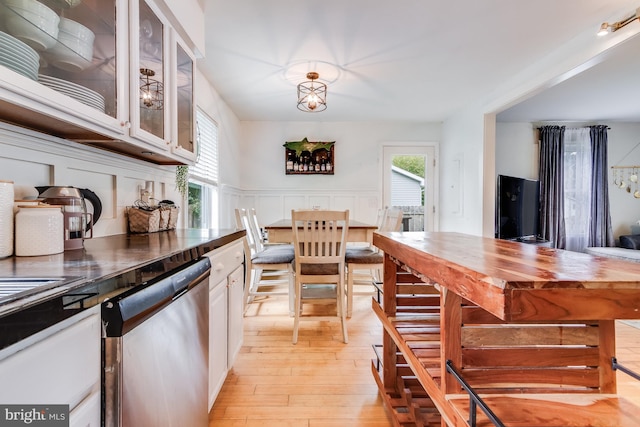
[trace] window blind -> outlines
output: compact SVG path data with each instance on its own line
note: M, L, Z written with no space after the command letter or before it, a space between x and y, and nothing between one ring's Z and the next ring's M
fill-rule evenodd
M216 122L205 113L198 109L196 112L196 126L199 149L198 159L195 165L189 167L190 178L194 178L206 183L217 185L218 181L218 170L219 166L218 153L218 127Z

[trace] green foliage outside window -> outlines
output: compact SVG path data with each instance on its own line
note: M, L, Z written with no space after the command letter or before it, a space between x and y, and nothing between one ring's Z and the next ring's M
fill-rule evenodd
M422 155L397 155L393 157L392 162L393 166L398 167L411 173L422 178L426 177L425 176L425 157Z

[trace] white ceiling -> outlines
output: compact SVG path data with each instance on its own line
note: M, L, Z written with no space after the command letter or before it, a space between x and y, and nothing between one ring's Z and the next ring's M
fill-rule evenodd
M499 114L497 120L503 122L543 122L547 121L580 122L640 121L640 51L640 36L635 36L615 48L604 57L603 61L577 75L538 94Z
M508 78L579 34L591 28L595 32L603 21L626 7L635 10L630 0L547 0L525 1L501 0L326 0L319 2L304 0L204 0L206 27L206 56L198 65L240 120L265 121L366 121L372 120L442 121L470 102L483 98ZM632 92L638 84L625 83L623 95L613 91L608 83L624 83L622 69L606 61L583 75L563 83L500 115L498 119L525 121L552 120L629 119L630 108L615 108L624 101L640 99ZM309 71L318 71L321 80L328 84L327 110L319 113L305 113L296 109L296 86ZM640 56L626 54L615 61L628 61L639 68ZM575 94L587 86L600 102L590 102L586 96ZM637 52L640 40L624 43ZM603 80L599 67L603 73L618 73ZM591 84L587 78L599 78L601 83ZM632 115L640 119L637 108Z

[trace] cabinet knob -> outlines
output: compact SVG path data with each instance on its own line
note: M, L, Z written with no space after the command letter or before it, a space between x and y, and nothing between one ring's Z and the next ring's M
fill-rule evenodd
M120 123L121 127L128 129L132 126L131 125L130 121L124 121Z
M223 270L224 268L224 264L222 263L216 263L214 267L214 270L219 271Z

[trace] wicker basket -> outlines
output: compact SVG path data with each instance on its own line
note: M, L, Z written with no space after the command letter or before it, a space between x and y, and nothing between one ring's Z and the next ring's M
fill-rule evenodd
M179 212L179 207L175 206L164 206L153 209L144 209L133 207L127 207L128 227L130 233L148 233L175 229L177 223Z

